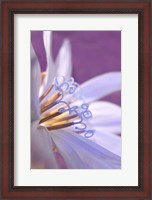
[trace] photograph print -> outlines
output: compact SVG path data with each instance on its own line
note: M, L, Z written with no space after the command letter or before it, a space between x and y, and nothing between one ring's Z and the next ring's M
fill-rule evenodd
M31 47L30 51L31 63L31 151L31 169L110 169L121 169L121 146L122 142L121 137L121 31L57 31L44 30L40 31L31 31Z

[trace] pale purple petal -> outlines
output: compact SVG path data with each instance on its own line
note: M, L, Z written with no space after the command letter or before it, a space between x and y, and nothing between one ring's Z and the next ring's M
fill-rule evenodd
M121 88L121 73L119 72L109 72L111 73L106 73L95 77L85 82L80 86L81 90L81 93L85 99L86 102L89 102L100 99L112 93L120 90Z
M92 113L93 117L89 120L89 123L95 127L95 126L104 128L104 130L105 130L112 133L116 134L120 134L121 132L121 107L115 104L107 102L102 101L98 101L90 104L89 108Z
M103 128L101 127L94 127L95 131L94 135L91 137L89 139L97 144L98 144L106 149L119 156L121 156L121 137L112 134Z
M57 133L56 134L56 138L53 137L54 142L60 146L60 152L64 158L65 162L69 163L68 164L68 168L72 168L91 169L117 169L121 167L120 157L114 154L97 144L96 144L88 139L85 138L76 134L75 134L68 132L62 130ZM85 163L84 164L84 165L81 164Z
M39 90L41 82L41 76L40 67L37 57L33 48L32 43L31 46L31 119L32 121L38 119L39 119L40 114L39 107L39 98L38 100L39 94Z
M81 169L88 168L87 164L85 164L85 163L80 157L70 144L70 140L69 142L65 137L64 133L61 133L64 131L59 130L52 134L52 138L59 152L62 156L66 164L67 168L71 169L75 168L76 169Z
M72 71L72 67L71 52L71 48L70 43L68 39L65 39L60 49L57 57L55 62L56 72L56 76L63 76L67 78L69 78L71 75Z
M56 160L55 155L53 151L54 145L53 147L53 142L47 130L43 127L38 128L38 122L33 122L31 128L31 159L32 165L34 165L41 164L45 166L45 168L59 168L58 164Z

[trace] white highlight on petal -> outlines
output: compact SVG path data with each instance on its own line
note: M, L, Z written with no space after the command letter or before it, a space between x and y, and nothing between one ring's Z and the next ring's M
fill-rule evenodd
M98 101L91 103L89 107L90 111L91 111L93 116L89 121L90 124L95 127L101 127L105 130L112 133L116 134L120 134L121 132L121 107L113 103L102 101Z
M52 59L52 54L51 50L52 44L52 32L50 31L43 31L43 39L44 45L46 56L47 66L51 66L49 65L53 62L51 61Z
M120 90L121 88L121 73L119 72L109 72L111 73L106 73L95 77L85 82L80 86L81 92L82 93L84 98L86 102L90 102L96 100L97 100L106 96L112 93Z
M49 87L50 83L52 83L53 80L55 75L55 66L53 60L51 48L52 48L52 32L50 31L43 31L43 37L44 45L46 56L47 65L46 70L46 75L44 79L43 84L41 88L40 95Z
M68 39L65 39L60 49L57 57L55 62L56 70L56 76L63 76L67 78L71 77L72 69L71 47L70 42Z
M38 128L38 121L36 121L32 123L31 130L31 160L32 164L41 164L45 166L45 168L59 168L59 167L56 160L53 150L53 142L50 136L49 137L49 132L43 127Z

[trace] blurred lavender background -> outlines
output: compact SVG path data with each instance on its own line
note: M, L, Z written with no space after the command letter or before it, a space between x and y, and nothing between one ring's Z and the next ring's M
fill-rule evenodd
M107 72L116 71L121 71L121 31L53 31L53 42L52 46L54 60L64 39L67 38L70 40L72 52L73 76L76 82L81 83L93 77ZM32 31L31 34L32 43L39 59L42 71L46 70L46 60L42 38L42 31ZM115 92L102 100L110 101L114 103L121 104L121 96L120 92Z

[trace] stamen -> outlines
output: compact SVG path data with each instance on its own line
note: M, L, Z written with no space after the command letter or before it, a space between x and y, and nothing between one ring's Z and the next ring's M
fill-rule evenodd
M48 110L54 106L58 104L55 102L54 103L46 105L46 106L41 108L40 113L41 111L41 114Z
M41 119L39 123L40 124L53 118L61 114L60 112L56 112L56 113L48 115L48 116Z
M41 75L41 77L42 83L46 75L46 72L42 72Z
M59 129L65 128L71 126L75 127L73 131L78 134L83 133L86 138L92 137L95 131L93 130L87 130L87 127L86 120L92 117L92 113L89 109L89 105L84 103L81 104L81 106L74 105L76 101L77 97L77 88L78 84L74 82L73 78L67 79L66 81L64 77L58 77L54 79L54 84L50 86L46 92L40 97L40 101L42 101L49 93L52 89L53 88L57 91L43 103L40 108L41 114L41 119L39 123L40 126L45 126L49 131ZM49 111L50 108L52 110L48 113L46 114L43 112Z
M55 105L56 105L56 101L61 95L59 91L58 91L54 93L47 101L42 104L40 108L41 108L41 113L42 113L49 109Z
M41 95L40 100L41 101L47 96L52 89L53 87L53 85L51 85L45 92L45 93Z
M46 126L48 125L52 125L55 124L59 122L70 122L77 118L78 116L77 115L73 115L69 116L68 113L64 113L57 116L58 117L52 118L47 120L43 119L43 122L39 123Z
M48 116L53 115L57 113L61 114L61 112L59 112L59 109L63 107L64 109L65 105L62 105L61 103L61 105L56 108L55 108L48 113L47 114L45 113L41 114L42 118L44 118Z
M95 132L95 130L89 130L85 131L84 137L85 136L87 138L89 138L93 136Z
M53 126L49 127L46 128L51 131L52 130L60 129L68 127L74 125L73 122L71 122L69 123L61 124L57 124Z
M77 115L73 115L69 116L68 113L64 113L60 115L53 120L51 120L52 124L57 123L55 122L60 122L64 121L69 122L71 119L73 121L76 117L77 119Z

